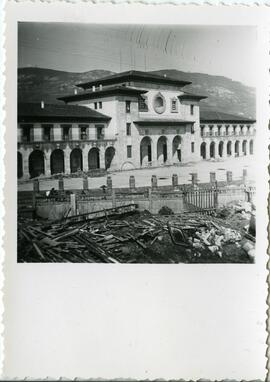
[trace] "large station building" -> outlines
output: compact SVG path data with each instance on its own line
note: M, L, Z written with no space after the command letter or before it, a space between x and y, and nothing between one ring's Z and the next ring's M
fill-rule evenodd
M47 176L60 173L74 173L78 171L88 172L97 169L120 170L195 162L202 160L240 156L253 154L255 127L255 120L219 112L200 112L200 101L207 97L186 92L183 89L189 82L144 72L128 71L78 85L74 93L60 98L63 104L47 104L42 101L38 104L24 103L18 105L18 177L31 178L43 174Z

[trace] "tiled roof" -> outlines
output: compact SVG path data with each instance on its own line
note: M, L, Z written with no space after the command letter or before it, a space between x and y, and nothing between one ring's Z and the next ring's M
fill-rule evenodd
M121 81L129 81L138 80L155 82L160 83L173 85L177 85L182 87L191 83L190 81L186 81L177 79L163 75L154 74L149 72L131 70L129 71L118 73L108 76L95 80L90 81L85 83L80 83L75 86L77 86L86 89L94 85L100 85L98 84L106 85L115 84Z
M128 87L126 86L111 86L113 87L108 87L102 90L96 89L96 91L87 91L82 93L63 96L64 97L59 97L58 99L63 101L65 102L69 102L83 100L97 99L115 95L119 95L136 96L143 94L147 92L147 90Z
M200 113L200 121L203 122L225 122L223 123L230 122L234 122L253 123L257 121L254 119L243 117L245 116L235 115L229 114L217 111L205 111L201 110Z
M44 104L44 108L41 107L41 103L18 103L18 122L41 121L76 121L80 122L81 121L88 122L107 121L111 119L110 117L91 109L87 107L74 105L56 104Z
M155 118L153 119L147 119L134 121L134 123L140 125L144 126L159 125L164 125L168 126L177 125L194 124L194 121L190 121L179 119L164 119L160 118L160 119Z

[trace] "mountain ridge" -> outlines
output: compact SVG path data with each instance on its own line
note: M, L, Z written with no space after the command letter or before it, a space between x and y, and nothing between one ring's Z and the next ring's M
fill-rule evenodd
M208 98L200 102L201 108L203 110L219 111L254 118L256 113L255 106L255 89L233 80L226 77L200 73L185 72L174 69L166 69L162 70L150 71L153 73L163 75L174 78L193 82L191 85L186 85L182 90L197 94L206 95ZM56 98L73 93L76 88L78 92L82 91L75 84L98 79L115 73L114 72L102 69L92 70L80 73L74 72L68 72L59 70L33 67L18 68L18 102L39 102L42 100L48 103L63 103Z

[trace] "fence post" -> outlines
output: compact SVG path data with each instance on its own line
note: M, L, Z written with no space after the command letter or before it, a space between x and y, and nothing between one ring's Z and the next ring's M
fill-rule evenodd
M191 173L191 181L193 186L196 186L198 182L198 174L196 173Z
M152 212L152 190L150 187L148 190L149 207L149 212L153 213Z
M210 184L212 184L212 185L216 183L216 173L214 172L210 172Z
M83 190L88 190L88 178L87 174L84 174L83 177Z
M227 183L232 183L232 172L231 171L227 171L226 174L227 179Z
M173 174L172 177L172 185L173 187L177 187L178 185L178 175L177 174Z
M108 191L111 191L112 189L112 180L111 176L107 176L107 187Z
M242 176L243 180L243 183L246 184L247 180L247 169L243 169L243 178Z
M116 208L116 198L115 189L112 189L112 208Z
M71 216L75 216L77 212L76 194L75 193L71 193L73 194L70 194L70 204L71 212Z
M157 176L156 175L152 175L151 182L152 189L156 189L158 185L157 184Z
M39 180L38 179L34 179L33 184L33 191L35 192L39 192Z
M63 191L64 189L64 182L62 174L59 178L58 183L58 187L59 191Z
M129 186L130 190L134 190L135 188L135 178L132 174L129 178Z

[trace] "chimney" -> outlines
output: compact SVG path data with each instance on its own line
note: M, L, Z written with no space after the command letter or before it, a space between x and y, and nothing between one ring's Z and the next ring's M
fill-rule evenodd
M95 92L96 89L94 85L92 87L92 92Z
M101 92L102 88L102 84L99 85L99 89Z
M41 109L44 109L45 104L44 101L41 101Z

